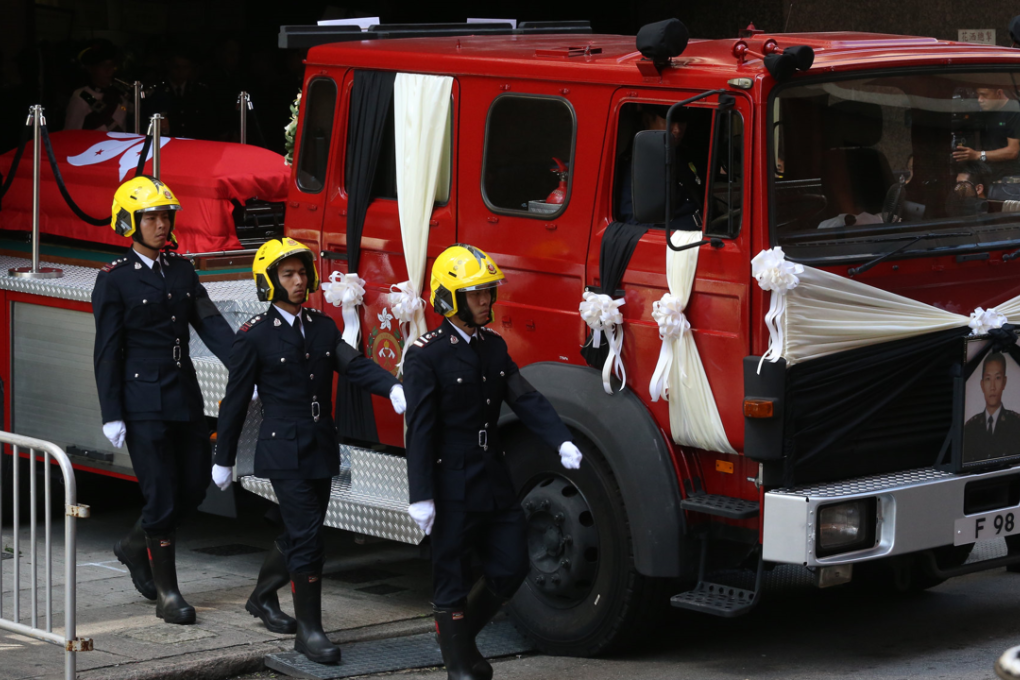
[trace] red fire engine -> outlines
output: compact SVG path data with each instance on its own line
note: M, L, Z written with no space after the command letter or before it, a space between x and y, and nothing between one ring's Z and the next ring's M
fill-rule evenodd
M462 26L283 27L281 47L309 47L286 210L285 232L320 253L321 278L355 272L366 283L358 314L364 352L396 373L405 339L394 308L393 287L408 280L395 138L399 126L414 125L405 109L394 110L392 73L452 78L426 251L428 262L454 241L474 244L491 254L506 274L493 321L528 380L546 395L576 434L586 464L569 472L506 412L501 420L505 453L529 519L532 572L510 606L513 617L547 651L570 654L604 653L639 634L650 610L664 603L728 617L746 612L759 601L764 573L778 563L811 569L822 588L870 574L905 590L930 587L952 576L1020 562L1013 544L1020 527L1020 451L995 443L967 439L985 361L1013 367L1009 302L1020 293L1013 255L1020 244L1020 161L1009 150L1020 135L1020 53L1009 49L915 37L848 33L769 35L750 28L731 40L690 40L678 22L650 26L637 37L592 35L583 23ZM337 415L346 436L329 525L414 543L424 538L407 516L402 422L379 402L369 420ZM703 372L707 393L701 412L684 403L676 380L666 400L651 397L667 330L659 321L667 292L681 299L683 330L697 351L682 351L683 381ZM775 272L802 272L799 285L765 287L753 261L764 250L779 259ZM588 294L623 315L619 322L590 330L577 310ZM686 290L668 272L681 245L698 253ZM976 327L969 341L955 320L999 307L1002 320ZM250 459L237 470L244 487L271 498L269 483L251 477ZM1002 385L995 428L1009 422L1010 387ZM715 446L690 444L706 421L716 423ZM916 307L935 319L925 333L907 323ZM607 360L588 350L623 334ZM797 345L809 326L828 343ZM248 307L254 291L219 296ZM208 386L207 403L222 391L221 375ZM258 412L253 406L249 434L257 437ZM325 303L324 309L342 322L342 309ZM836 293L816 294L821 279ZM744 569L737 582L717 578Z

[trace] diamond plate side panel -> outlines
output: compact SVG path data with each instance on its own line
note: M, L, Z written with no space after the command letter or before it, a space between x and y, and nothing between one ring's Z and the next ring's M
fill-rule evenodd
M219 402L223 399L229 374L227 369L216 357L191 357L193 363L204 400L204 411L206 416L218 417L219 409Z
M237 446L237 456L235 460L235 476L239 478L254 473L254 455L262 419L260 398L250 402L248 411Z
M425 536L407 513L408 484L406 459L346 445L341 447L341 475L333 479L331 496L325 524L331 527L412 544L419 544ZM278 503L269 480L248 476L241 479L243 488ZM345 457L350 460L350 469L345 469ZM345 478L349 472L349 481Z
M31 266L31 259L8 256L0 256L0 289L90 303L95 280L99 270L95 268L60 264L40 260L40 265L62 269L65 276L57 279L28 279L9 276L8 269Z

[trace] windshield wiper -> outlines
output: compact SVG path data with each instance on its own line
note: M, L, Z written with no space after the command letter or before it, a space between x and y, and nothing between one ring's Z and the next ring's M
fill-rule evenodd
M927 240L939 238L950 238L972 236L972 231L956 232L929 233L914 237L908 236L895 239L885 239L890 241L895 240L911 239L909 242L887 253L885 253L857 267L848 268L848 274L852 277L858 274L866 271L885 260L909 248L922 240Z

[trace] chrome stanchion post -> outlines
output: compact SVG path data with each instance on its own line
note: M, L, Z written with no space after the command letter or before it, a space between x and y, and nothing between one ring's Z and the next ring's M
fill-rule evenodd
M33 126L33 180L31 256L32 260L31 267L14 268L9 270L9 275L14 277L40 279L63 277L63 272L60 268L39 267L40 251L40 182L41 160L41 126L45 124L42 105L35 105L30 107L29 116L26 125L31 122Z
M136 80L133 84L134 94L134 130L135 134L142 134L141 119L141 103L144 98L144 93L142 89L142 83Z
M152 114L150 121L149 133L152 137L151 150L153 161L153 167L152 171L154 179L159 179L160 175L160 157L161 135L161 124L163 117L160 113Z
M238 105L240 116L240 144L246 144L247 132L247 112L252 106L249 93L245 91L241 91L238 98Z

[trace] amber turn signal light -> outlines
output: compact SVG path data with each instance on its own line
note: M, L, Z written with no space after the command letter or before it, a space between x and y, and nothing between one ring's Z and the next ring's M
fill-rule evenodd
M774 414L774 405L772 400L762 399L745 399L743 405L743 412L745 417L752 418L771 418Z

